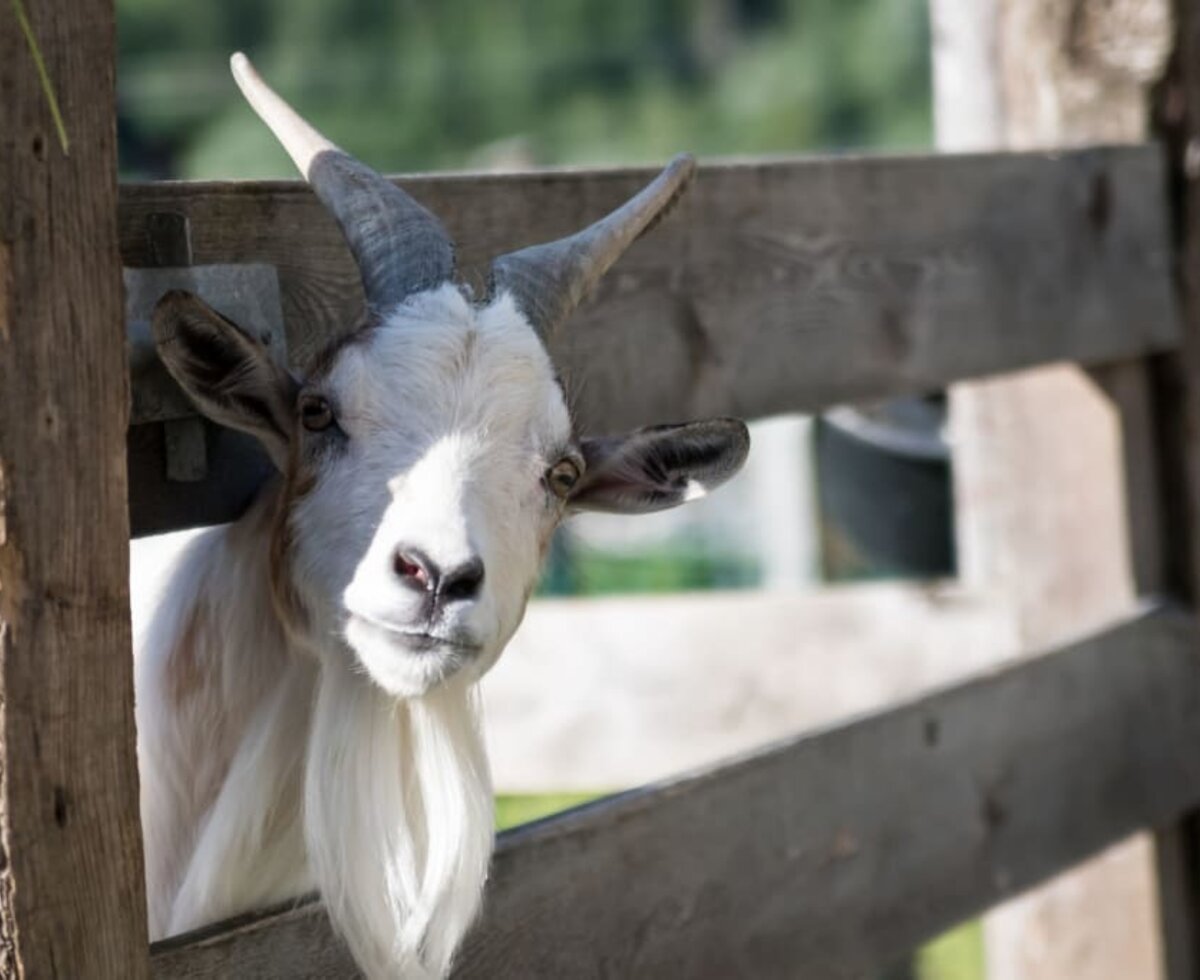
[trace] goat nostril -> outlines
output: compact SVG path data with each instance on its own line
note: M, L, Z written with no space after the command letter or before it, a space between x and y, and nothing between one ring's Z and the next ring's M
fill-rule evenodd
M478 594L484 579L484 565L480 559L474 558L448 573L443 579L439 594L447 601L474 599Z
M430 563L416 552L397 549L393 556L393 570L396 575L404 584L423 590L428 590L432 587Z
M429 594L437 601L446 602L472 599L476 597L484 578L484 567L480 558L474 558L444 573L437 564L418 548L406 545L395 549L392 556L393 572L401 584L411 589Z

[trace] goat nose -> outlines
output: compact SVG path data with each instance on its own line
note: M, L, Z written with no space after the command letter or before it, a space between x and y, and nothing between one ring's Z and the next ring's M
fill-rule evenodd
M392 560L393 572L402 584L409 588L430 594L444 602L474 599L478 595L485 573L482 559L475 557L447 571L443 571L429 556L419 549L411 546L400 546L394 551Z
M437 565L423 552L416 548L408 546L400 546L394 551L392 561L393 572L403 585L421 592L433 592L437 590L440 578L440 571Z
M485 571L483 561L477 556L444 573L437 591L438 595L446 602L475 599L484 580Z

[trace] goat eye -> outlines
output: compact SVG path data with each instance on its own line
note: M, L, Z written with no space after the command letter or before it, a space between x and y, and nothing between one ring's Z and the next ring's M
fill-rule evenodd
M560 460L546 471L546 482L557 497L564 498L568 495L578 481L581 475L580 467L573 459L565 458Z
M307 430L315 432L327 429L334 421L333 411L328 401L323 396L309 395L301 398L299 409L302 423Z

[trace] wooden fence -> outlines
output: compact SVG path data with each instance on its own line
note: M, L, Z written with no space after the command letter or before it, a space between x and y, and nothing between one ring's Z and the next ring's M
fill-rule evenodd
M749 418L939 388L957 380L1068 358L1090 364L1164 351L1177 342L1163 164L1156 146L1088 150L1071 154L839 159L705 167L669 222L635 245L559 339L552 355L565 377L583 378L575 408L585 429L618 430L660 419L726 414ZM334 223L302 183L145 184L123 188L119 221L123 262L133 268L160 265L162 228L187 229L195 265L259 263L277 270L289 355L297 364L354 323L361 301L357 275ZM620 203L647 181L650 170L407 179L404 186L443 218L467 267L508 249L558 237ZM245 440L211 431L210 482L167 483L164 442L135 414L130 443L130 484L134 533L234 516L243 502L241 479L262 477L242 464Z
M1110 631L991 677L689 777L603 802L503 837L482 922L457 968L461 976L868 976L925 939L1144 827L1166 825L1200 801L1200 673L1193 618L1157 604ZM615 269L609 288L579 316L554 356L584 383L583 422L596 431L703 413L760 415L935 388L957 380L1064 359L1099 365L1171 351L1180 339L1162 151L1150 145L1061 153L812 161L705 167L685 206ZM166 214L188 229L195 264L263 263L277 269L289 355L299 360L353 322L358 283L335 228L302 184L139 185L123 189L120 219L123 259L130 267L154 263L153 234ZM626 197L646 173L618 171L405 181L405 186L440 213L474 258L566 232ZM256 976L329 977L353 972L316 901L157 945L152 963L156 977L222 977L235 968ZM199 513L233 516L260 470L245 468L222 434L209 431L208 467L220 475L184 485L167 481L161 428L176 420L136 423L130 437L131 516L135 528L185 527ZM226 473L249 481L231 496ZM651 341L656 357L635 356Z
M1163 880L1171 978L1196 977L1191 814L1200 804L1200 668L1194 612L1152 597L1142 609L1104 631L956 688L502 836L482 918L456 966L460 977L865 976L939 931L1077 863L1141 827L1169 828L1179 849ZM111 9L102 1L39 3L34 20L72 130L71 156L61 154L17 32L0 33L0 87L18 109L0 143L0 633L4 725L0 945L14 975L82 977L335 977L354 973L315 900L170 940L146 953L129 668L122 435L124 422L119 269L253 264L275 270L288 355L296 363L352 322L358 286L334 226L300 184L143 185L114 190ZM1181 150L1200 128L1200 58L1185 58L1175 143L1042 154L792 161L707 167L673 218L629 253L553 352L567 374L586 376L580 415L592 430L716 412L756 416L935 388L959 380L1060 360L1105 366L1149 359L1151 385L1136 411L1158 413L1155 427L1129 426L1129 459L1147 461L1161 481L1129 473L1131 486L1164 486L1163 499L1132 501L1162 516L1162 540L1144 540L1159 521L1133 520L1132 546L1161 566L1152 578L1188 601L1200 461L1195 451L1200 211ZM128 439L129 516L135 533L232 518L264 472L244 443L164 404L138 375ZM405 185L445 217L470 266L492 253L579 227L640 185L642 172L613 171L416 179ZM1183 54L1200 47L1200 4L1183 4ZM1180 255L1190 272L1181 291L1173 271Z
M457 977L864 977L882 969L921 941L1090 855L1143 826L1165 824L1200 800L1200 665L1192 616L1153 605L1114 629L1037 659L845 726L776 746L712 770L612 798L502 836L482 924L468 942ZM158 946L152 965L158 977L216 978L242 968L246 975L314 978L353 975L349 957L334 941L316 902Z

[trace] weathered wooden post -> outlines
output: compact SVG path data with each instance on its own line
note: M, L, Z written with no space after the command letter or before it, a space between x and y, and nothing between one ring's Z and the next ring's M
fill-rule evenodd
M1170 586L1195 607L1200 593L1200 185L1200 0L1172 0L1174 39L1168 71L1154 93L1154 122L1167 150L1174 215L1181 305L1182 345L1178 354L1161 359L1157 367L1157 395L1166 487L1164 510L1174 533L1168 537L1166 572ZM1168 980L1196 980L1200 975L1200 811L1158 833L1160 893Z
M13 977L132 978L147 976L148 962L135 754L128 589L128 534L125 433L128 410L120 260L117 249L114 14L112 0L38 0L0 8L0 448L0 747L2 860L0 864L0 974Z
M1139 592L1159 591L1164 584L1151 379L1143 364L1126 361L1089 374L1075 367L1053 367L957 386L951 395L961 567L968 584L1010 601L1022 641L1031 650L1103 623L1129 607ZM1171 36L1168 0L932 0L939 145L947 149L1033 148L1143 140L1147 136L1148 92L1165 67ZM1031 980L1151 978L1162 975L1164 952L1159 936L1151 838L1143 835L987 917L989 980ZM1091 190L1097 236L1103 234L1107 208L1120 207L1101 180Z

